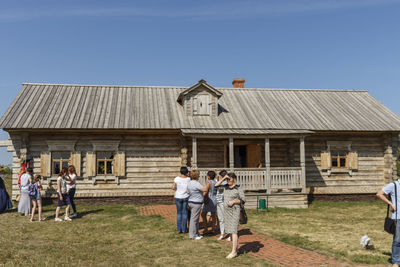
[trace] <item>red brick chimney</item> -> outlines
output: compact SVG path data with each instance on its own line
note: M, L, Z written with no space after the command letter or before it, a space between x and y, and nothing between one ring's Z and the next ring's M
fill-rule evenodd
M236 88L244 88L245 79L241 78L237 78L233 80L232 83L233 87Z

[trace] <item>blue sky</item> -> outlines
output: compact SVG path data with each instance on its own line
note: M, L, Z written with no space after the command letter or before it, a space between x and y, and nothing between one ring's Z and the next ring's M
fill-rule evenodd
M1 97L0 113L3 114L18 92L22 82L143 85L170 85L189 86L203 78L216 87L229 87L233 78L242 77L246 79L245 87L365 89L400 116L399 98L400 70L400 0L272 0L258 1L246 0L214 1L162 0L130 1L73 1L33 1L1 0L0 5L0 85ZM0 148L0 163L11 163L11 155ZM5 140L8 135L1 133L0 138Z

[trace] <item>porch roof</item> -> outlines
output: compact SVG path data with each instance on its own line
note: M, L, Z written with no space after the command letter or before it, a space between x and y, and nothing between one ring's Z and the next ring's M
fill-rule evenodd
M281 129L183 129L181 130L184 135L190 135L197 134L201 135L206 134L229 135L235 134L242 135L271 135L278 134L276 135L283 134L310 134L314 133L313 131L305 130L301 130Z

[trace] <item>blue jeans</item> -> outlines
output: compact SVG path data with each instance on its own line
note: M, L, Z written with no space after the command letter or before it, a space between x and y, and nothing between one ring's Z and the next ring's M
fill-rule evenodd
M392 249L392 263L395 264L400 264L400 220L397 220L396 227L396 232L393 238Z
M181 199L179 198L175 198L177 211L177 224L178 232L186 232L187 226L187 222L188 212L187 210L188 198Z

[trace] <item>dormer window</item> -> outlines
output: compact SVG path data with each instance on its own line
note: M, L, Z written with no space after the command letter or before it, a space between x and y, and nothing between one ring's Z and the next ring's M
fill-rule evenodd
M193 97L193 115L210 115L210 107L212 103L211 102L211 95L209 94L200 94Z
M208 84L204 80L200 80L197 84L185 90L179 95L178 102L182 105L184 109L185 115L190 116L218 116L218 100L223 94Z

